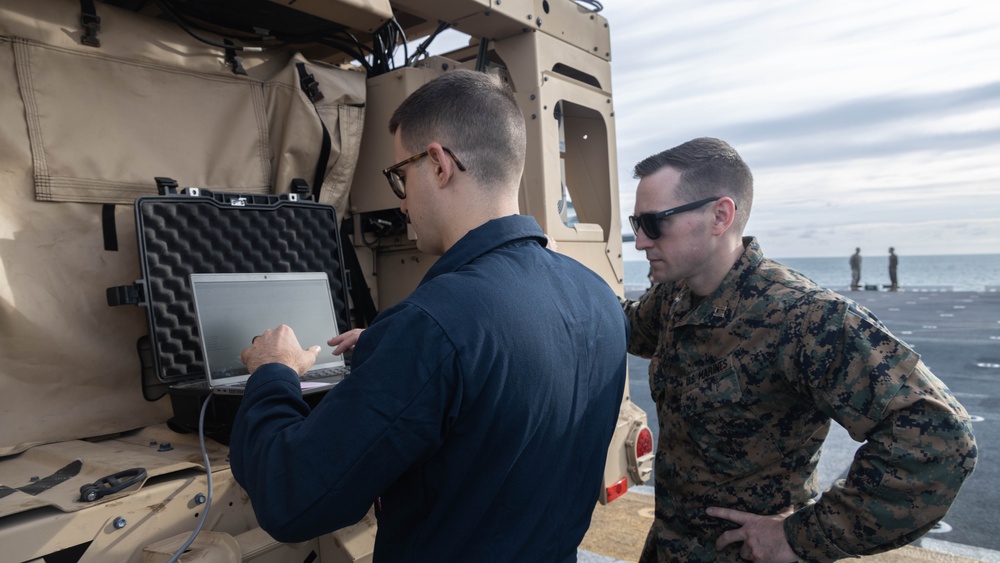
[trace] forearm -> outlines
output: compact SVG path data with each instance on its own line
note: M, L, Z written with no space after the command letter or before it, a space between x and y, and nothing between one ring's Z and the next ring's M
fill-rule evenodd
M867 443L859 450L843 484L835 484L815 505L802 509L786 521L786 531L793 549L806 560L829 561L837 557L875 553L906 545L924 534L945 515L964 481L971 473L975 465L977 450L968 415L941 383L920 364L887 408L888 414L868 435Z
M321 436L330 434L312 420L305 422L310 409L302 399L298 381L293 370L278 364L267 364L257 371L239 410L230 443L230 459L234 477L248 492L261 527L276 539L289 542L304 541L355 522L363 516L370 506L374 494L367 494L360 482L346 488L346 468L330 457L329 444L323 442Z

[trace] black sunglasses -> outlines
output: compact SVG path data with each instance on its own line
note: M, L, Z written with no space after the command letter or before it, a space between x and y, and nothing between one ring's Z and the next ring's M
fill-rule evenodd
M661 220L669 216L688 211L697 209L708 203L719 200L723 196L717 196L699 200L694 202L656 213L643 213L637 216L633 215L628 217L631 226L636 236L638 236L640 230L651 240L658 239L662 234L659 227Z
M405 199L405 177L398 172L399 169L428 155L428 151L424 151L397 163L381 171L386 177L395 195L400 199ZM460 171L467 171L466 167L461 163L450 149L443 147L442 148L455 162Z

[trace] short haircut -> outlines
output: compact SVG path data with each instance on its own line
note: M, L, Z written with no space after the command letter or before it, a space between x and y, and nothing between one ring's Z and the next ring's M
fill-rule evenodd
M515 191L519 186L524 167L526 138L524 117L509 87L495 75L462 69L448 71L414 91L395 111L389 122L389 132L394 135L399 129L403 146L415 154L425 150L428 144L435 141L452 150L456 156L467 168L468 172L479 185L492 188L512 187Z
M735 222L738 232L742 234L750 215L753 197L753 179L751 171L734 148L724 141L706 137L692 140L644 159L634 167L634 177L640 179L653 174L668 166L680 172L678 194L690 201L716 196L727 196L733 199L737 207Z

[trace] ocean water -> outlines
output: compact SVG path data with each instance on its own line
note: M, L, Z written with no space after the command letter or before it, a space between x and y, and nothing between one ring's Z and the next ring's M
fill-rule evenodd
M913 256L900 255L897 276L902 291L1000 291L1000 254L981 255ZM802 273L820 285L836 291L846 291L850 286L851 273L848 261L849 256L826 258L774 258L778 261ZM867 256L862 254L861 284L878 286L880 290L889 285L888 264L888 255ZM648 287L648 264L644 261L625 261L625 285L628 291Z

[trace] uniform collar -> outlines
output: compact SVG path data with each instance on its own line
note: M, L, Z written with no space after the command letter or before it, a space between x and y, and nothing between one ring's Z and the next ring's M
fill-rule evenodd
M511 215L504 217L493 219L470 231L442 255L427 272L419 285L426 283L438 276L458 269L486 253L517 240L533 239L544 247L546 243L545 235L533 217L520 215Z
M725 326L732 322L739 310L742 296L740 290L764 259L763 253L755 237L743 237L744 251L715 291L705 297L678 325L698 325L716 327ZM676 306L691 309L691 292L689 287L684 287L678 295Z

